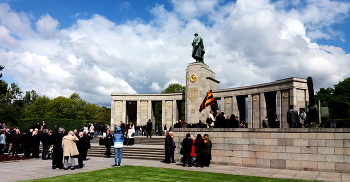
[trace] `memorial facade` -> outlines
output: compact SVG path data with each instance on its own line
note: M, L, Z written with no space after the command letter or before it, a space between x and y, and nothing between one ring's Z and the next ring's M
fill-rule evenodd
M281 121L281 128L289 128L286 119L286 114L290 104L297 108L305 108L308 101L309 101L307 80L299 78L289 78L278 80L274 82L242 87L223 89L219 89L219 81L215 79L215 73L210 70L209 66L201 62L189 63L186 72L186 93L158 94L133 94L111 93L111 129L114 130L115 126L119 125L120 121L128 122L127 109L127 103L131 101L137 102L136 125L144 125L150 118L154 122L154 106L155 102L162 102L162 125L166 124L169 126L174 125L179 119L179 103L185 101L186 105L185 112L186 123L198 123L199 120L205 121L211 109L209 106L201 112L199 112L200 105L209 90L212 90L214 98L220 103L220 110L227 115L233 114L239 117L239 120L248 123L248 128L262 128L262 120L267 116L270 122L274 121L276 117Z

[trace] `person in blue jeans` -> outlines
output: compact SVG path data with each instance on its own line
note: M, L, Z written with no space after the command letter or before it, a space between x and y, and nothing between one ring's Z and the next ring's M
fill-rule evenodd
M122 134L121 129L122 128L118 127L115 129L118 130L114 133L113 137L114 147L115 157L114 155L115 163L113 166L114 167L120 167L121 162L122 158L123 147L124 137L123 132Z

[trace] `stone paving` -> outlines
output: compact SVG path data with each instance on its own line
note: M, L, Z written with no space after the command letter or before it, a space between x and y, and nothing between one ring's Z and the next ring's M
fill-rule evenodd
M295 179L340 182L350 182L350 174L344 173L324 172L306 171L302 171L282 169L258 168L222 165L213 164L209 167L202 168L190 167L182 167L180 163L166 164L160 161L136 159L122 159L122 166L125 165L141 166L156 167L178 169L184 170L199 171L221 173L239 175L257 176L273 178L278 178ZM44 178L68 174L71 174L108 168L114 163L114 158L90 157L88 161L84 161L85 166L81 169L71 170L67 170L51 169L51 160L32 159L15 162L4 162L0 163L1 174L1 182L9 182Z

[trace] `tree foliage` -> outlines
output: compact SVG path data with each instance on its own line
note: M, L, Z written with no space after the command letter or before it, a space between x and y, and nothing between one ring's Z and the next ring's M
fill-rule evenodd
M186 87L178 83L172 83L174 84L169 84L169 86L163 91L160 93L185 93Z
M321 88L320 91L316 92L315 98L317 102L319 99L321 103L321 106L326 107L328 106L329 108L330 117L332 118L341 119L350 118L350 77L349 77L338 83L338 84L334 85L334 88Z

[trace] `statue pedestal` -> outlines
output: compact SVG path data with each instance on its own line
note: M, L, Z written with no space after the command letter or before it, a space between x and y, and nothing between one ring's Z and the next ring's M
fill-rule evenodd
M187 123L198 123L200 119L204 123L211 109L210 106L205 109L201 112L199 112L199 108L204 98L209 90L214 90L212 91L218 90L219 86L219 81L215 80L215 73L210 70L209 66L203 63L199 62L195 62L193 63L189 63L186 72L186 90L185 94L186 104L186 119L185 119ZM215 94L214 97L215 99Z

